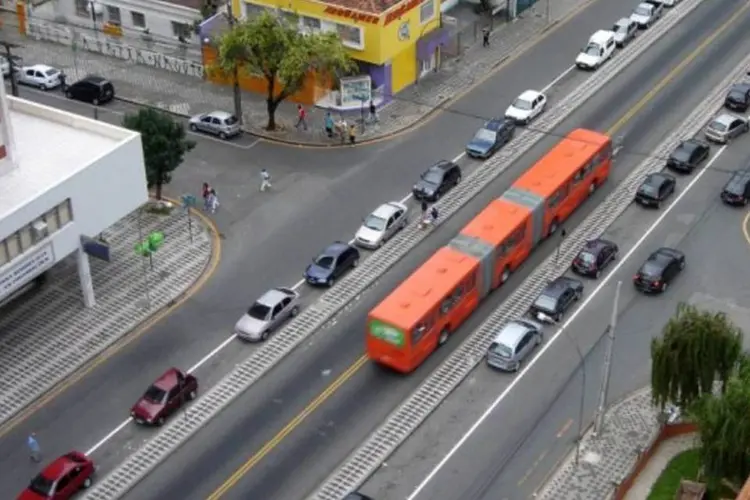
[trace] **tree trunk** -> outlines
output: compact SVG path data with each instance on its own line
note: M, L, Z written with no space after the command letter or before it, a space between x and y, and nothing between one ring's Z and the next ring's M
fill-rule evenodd
M162 184L161 182L157 182L155 186L155 196L158 201L162 201Z
M267 101L268 123L267 124L266 130L271 131L276 130L275 113L277 109L279 104L276 100L269 98Z

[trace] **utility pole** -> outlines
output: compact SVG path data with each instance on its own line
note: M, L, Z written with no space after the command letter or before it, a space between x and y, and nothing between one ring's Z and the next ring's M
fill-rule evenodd
M579 401L578 424L576 440L574 464L578 465L579 464L583 427L583 418L586 388L586 370L585 359L577 341L569 335L567 329L560 328L560 330L564 335L568 342L574 347L579 359L582 376L581 396Z
M546 23L549 24L551 23L551 8L550 4L551 0L546 0L546 6L545 10L546 16Z
M239 121L240 126L244 125L243 113L242 113L241 90L239 84L239 69L235 63L233 70L233 88L234 110L236 116ZM226 5L227 5L228 22L230 29L234 29L235 23L235 18L233 12L233 0L229 0Z
M97 31L97 27L96 10L95 0L90 0L88 5L90 10L93 29L93 30L96 34Z
M600 435L603 425L603 421L606 408L611 372L611 364L613 352L617 319L619 298L622 281L617 281L610 323L607 329L608 342L605 354L602 383L600 391L599 403L595 420L594 433L596 436Z
M560 235L558 243L555 250L554 267L553 274L555 275L553 278L557 276L558 270L561 247L563 241L567 235L565 228L560 228Z
M19 45L4 41L0 41L0 45L2 45L5 51L5 57L9 65L10 76L11 92L12 96L17 97L19 96L19 93L16 70L20 70L20 67L16 68L16 64L11 53L11 49L19 48Z

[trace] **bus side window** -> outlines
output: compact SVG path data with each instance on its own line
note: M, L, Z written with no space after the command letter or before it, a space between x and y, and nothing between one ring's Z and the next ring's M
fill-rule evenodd
M558 205L567 197L568 191L568 185L566 184L553 194L550 199L548 204L549 208L554 208Z
M584 175L584 177L588 177L590 175L594 168L598 163L598 157L595 157L585 166L583 171Z
M447 297L443 301L441 304L441 313L444 315L448 313L460 300L464 294L464 287L462 283Z
M578 184L584 179L585 175L585 169L581 169L575 174L572 181L574 186Z
M412 344L417 344L424 336L427 333L431 330L434 323L433 317L429 317L415 326L412 336Z

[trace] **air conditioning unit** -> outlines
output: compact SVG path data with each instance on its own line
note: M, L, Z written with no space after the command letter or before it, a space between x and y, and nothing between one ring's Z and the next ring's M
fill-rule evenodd
M48 227L46 223L42 221L37 221L32 224L32 229L33 235L36 241L46 238L48 234Z

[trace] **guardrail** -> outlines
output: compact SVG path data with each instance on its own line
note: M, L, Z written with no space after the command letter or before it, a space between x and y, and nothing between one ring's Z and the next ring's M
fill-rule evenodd
M224 408L270 370L302 342L330 321L349 304L355 301L379 278L429 235L429 231L420 230L416 220L350 273L315 303L302 311L300 315L189 407L184 418L175 419L96 485L85 498L93 500L115 499L123 495ZM550 130L564 120L573 111L613 79L661 36L697 7L703 0L685 0L666 15L660 23L654 26L616 56L534 124L535 129ZM545 137L545 133L534 130L523 130L512 142L470 175L445 198L439 202L440 212L446 218L450 217L504 172L521 156Z
M633 200L637 189L645 176L664 169L664 160L680 140L698 133L716 109L722 105L728 87L743 77L750 62L749 55L737 70L724 79L672 134L657 147L654 154L638 166L561 244L559 256L550 255L519 288L492 313L433 373L347 460L310 498L310 500L339 500L363 483L427 418L481 361L493 338L504 324L524 315L535 298L539 295L550 279L561 274L555 262L571 262L586 240L598 237L626 210Z

